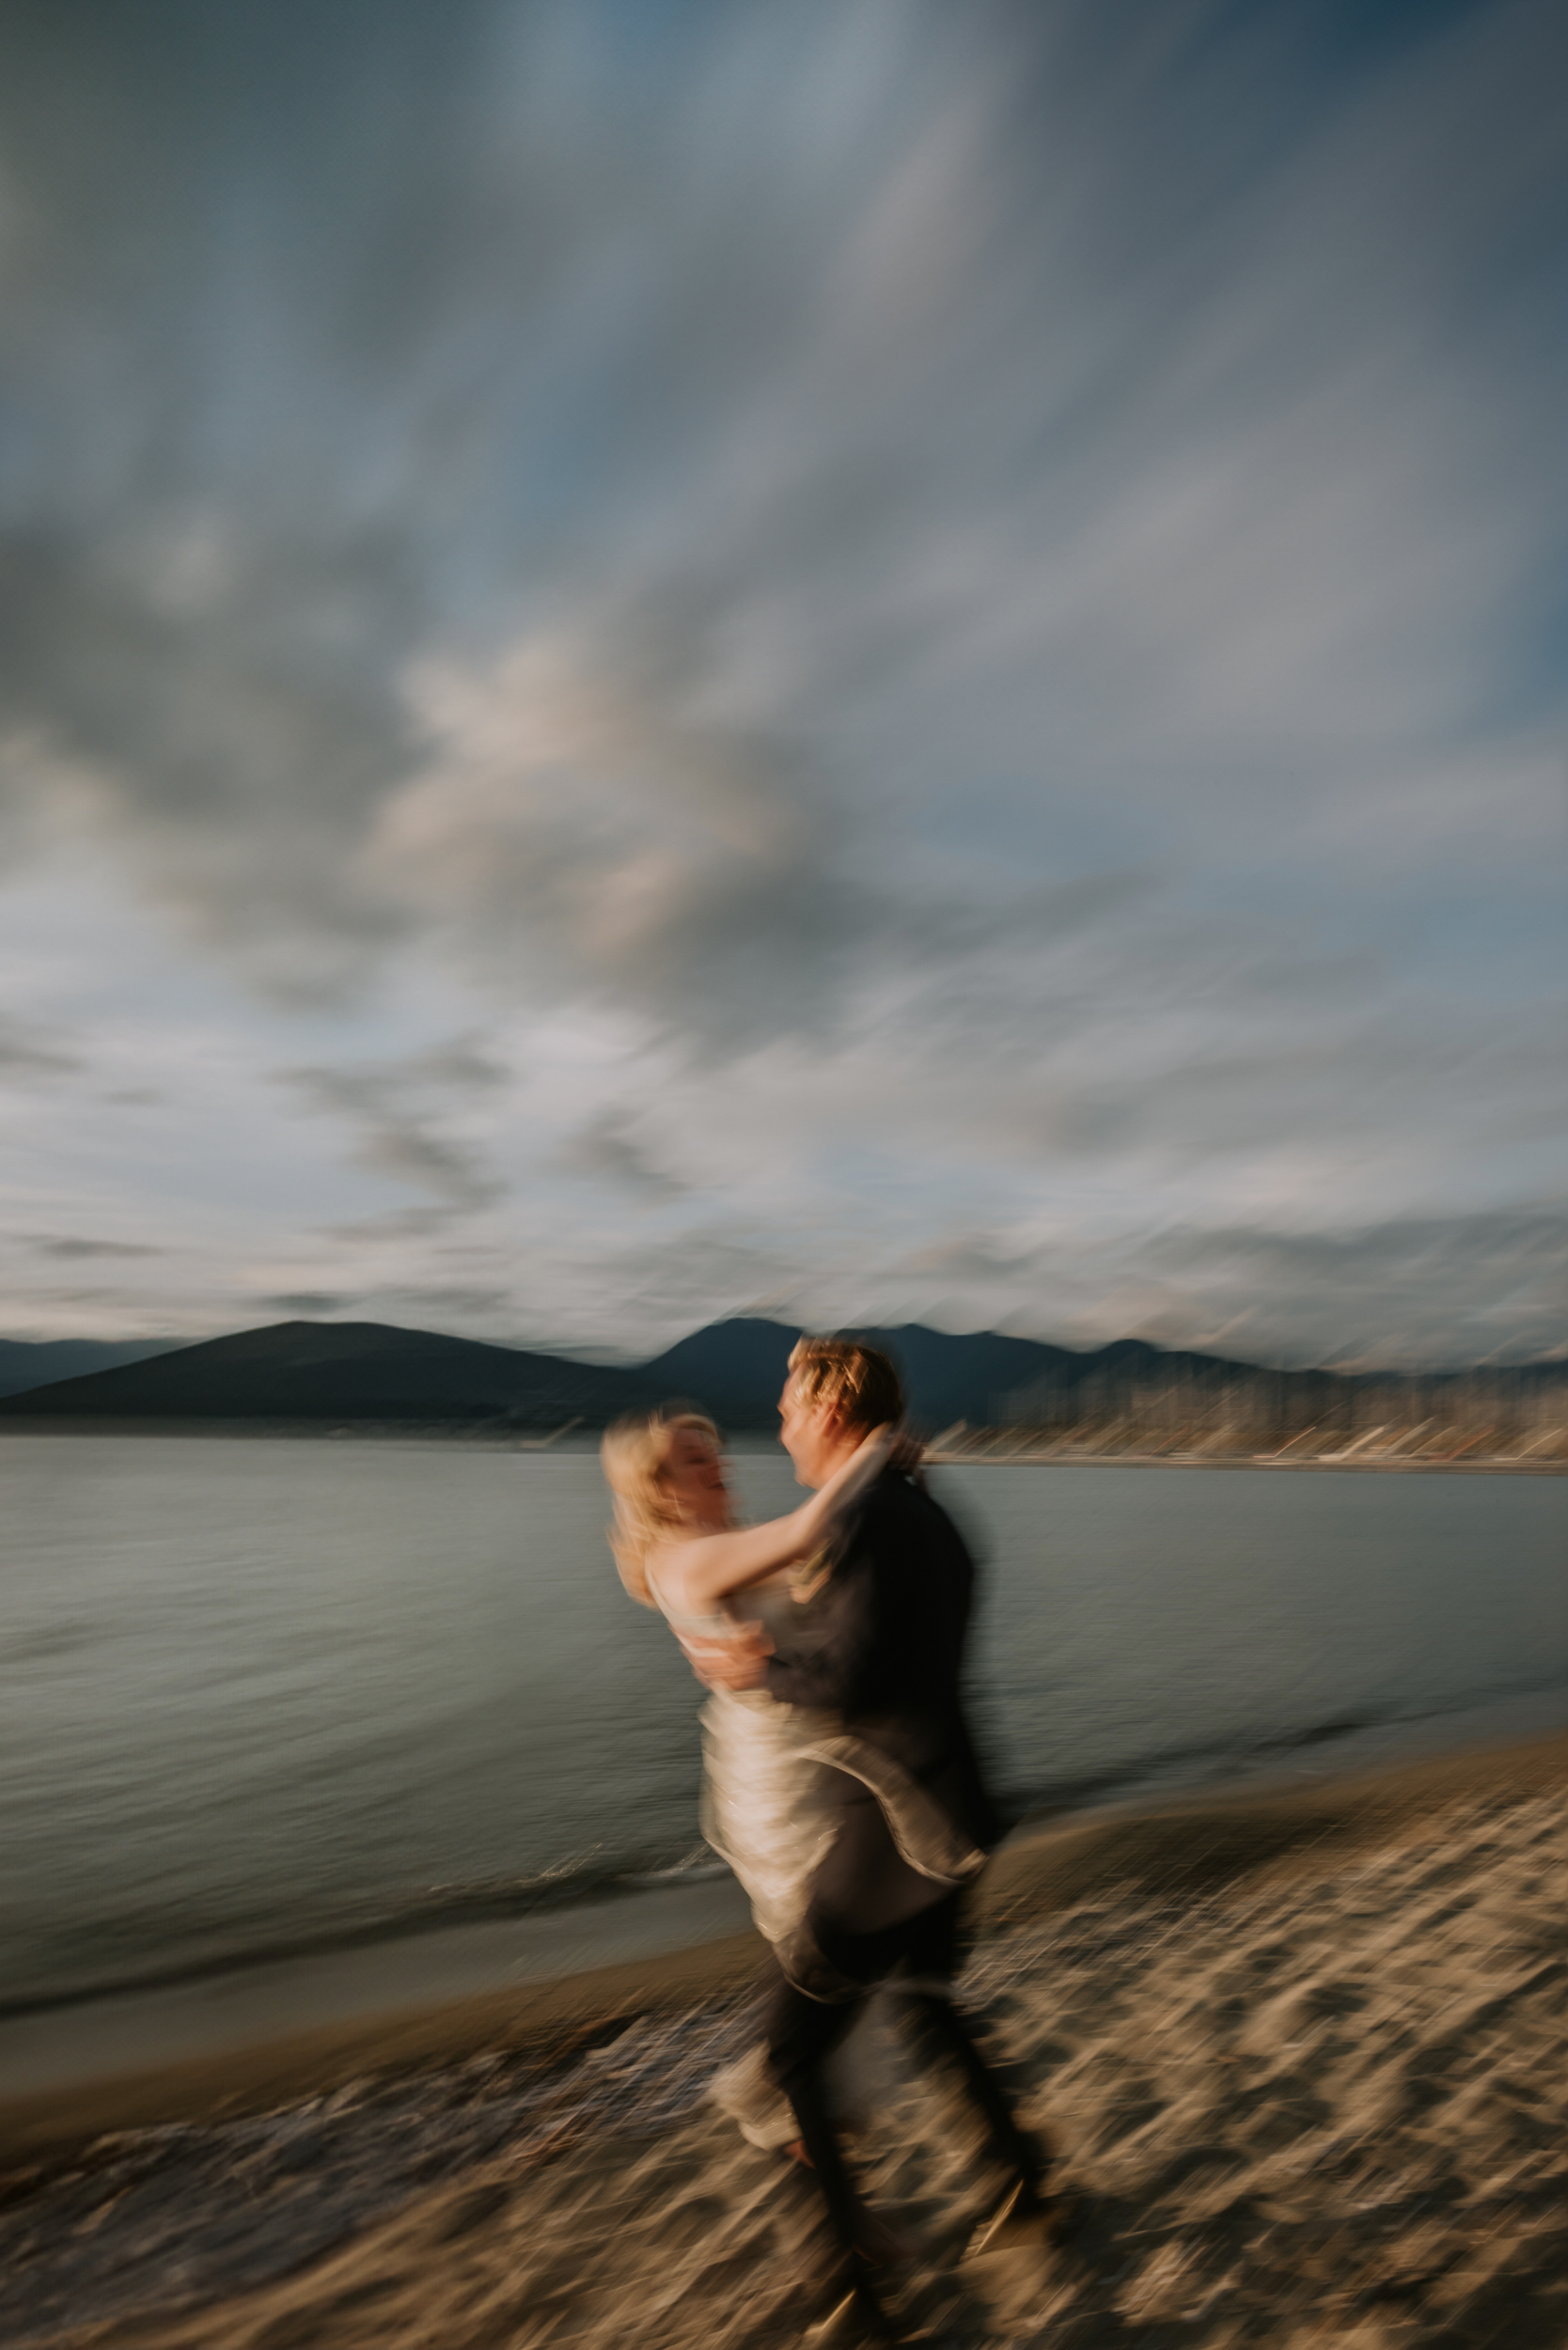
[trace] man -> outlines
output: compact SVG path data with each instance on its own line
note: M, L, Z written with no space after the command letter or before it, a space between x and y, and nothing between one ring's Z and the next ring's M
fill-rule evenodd
M959 1684L974 1588L974 1566L951 1521L894 1459L867 1496L824 1580L778 1639L765 1679L776 1699L838 1714L843 1731L813 1749L834 1773L839 1825L815 1880L802 1934L775 1956L764 2022L770 2065L792 2106L866 2316L883 2324L876 2277L898 2248L861 2201L845 2168L824 2094L823 2066L875 1983L902 1966L931 2041L956 2060L1026 2208L1039 2208L1047 2158L1020 2128L951 2001L960 1897L999 1833L964 1719ZM881 1352L847 1339L803 1339L792 1351L780 1403L781 1437L802 1484L820 1488L875 1427L902 1420L903 1400L895 1367Z

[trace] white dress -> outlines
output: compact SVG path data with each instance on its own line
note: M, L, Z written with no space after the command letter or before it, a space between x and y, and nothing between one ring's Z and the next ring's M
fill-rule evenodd
M803 1922L813 1879L831 1844L839 1820L829 1767L811 1750L838 1731L837 1716L779 1703L764 1689L713 1691L701 1713L704 1766L699 1820L704 1838L731 1869L749 1896L756 1928L776 1950L788 1946ZM768 2068L760 2042L715 2076L707 2093L755 2145L782 2146L798 2136L798 2123ZM845 2127L863 2126L875 2102L875 2082L885 2064L885 2033L878 2019L867 2012L829 2060L828 2087L837 2120ZM710 1640L732 1639L787 1599L755 1590L746 1595L747 1617L728 1601L710 1613L694 1615L668 1605L649 1579L653 1598L674 1630Z

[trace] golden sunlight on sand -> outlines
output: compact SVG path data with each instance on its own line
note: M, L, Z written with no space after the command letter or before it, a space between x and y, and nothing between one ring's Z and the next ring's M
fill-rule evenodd
M1245 2342L1366 2350L1558 2350L1568 2336L1568 1829L1560 1796L1568 1752L1562 1740L1270 1797L1231 1797L1132 1820L1082 1822L1011 1849L999 1866L965 1992L1077 2204L1066 2244L1018 2232L965 2260L965 2241L995 2193L965 2109L901 2060L878 2126L858 2149L872 2199L930 2248L900 2310L910 2334L949 2343L1212 2350ZM561 2039L414 2072L388 2070L266 2113L128 2133L33 2160L0 2212L5 2340L19 2350L766 2350L795 2342L826 2302L826 2258L808 2180L776 2156L750 2149L701 2098L702 2080L747 2031L743 1995L709 1984L699 2005L607 2016Z

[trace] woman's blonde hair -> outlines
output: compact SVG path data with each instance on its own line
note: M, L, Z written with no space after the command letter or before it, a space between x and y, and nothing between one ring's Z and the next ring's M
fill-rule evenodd
M648 1584L647 1560L651 1546L682 1522L664 1478L677 1434L689 1431L705 1436L718 1452L723 1444L714 1421L698 1410L666 1405L624 1418L606 1430L601 1445L601 1462L614 1499L615 1518L607 1536L623 1586L632 1597L650 1608L657 1605Z

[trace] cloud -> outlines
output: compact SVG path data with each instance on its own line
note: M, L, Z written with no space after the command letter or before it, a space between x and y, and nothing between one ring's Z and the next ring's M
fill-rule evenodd
M679 1198L691 1188L687 1183L658 1164L635 1134L628 1118L612 1108L602 1113L560 1147L557 1162L570 1172L590 1176L662 1200Z
M353 1130L353 1162L379 1175L433 1196L443 1217L476 1210L502 1196L505 1186L486 1167L480 1150L458 1139L444 1095L494 1083L497 1072L466 1045L461 1050L416 1056L396 1064L366 1069L301 1068L275 1072L277 1081L292 1089L312 1109L345 1119Z
M1490 1343L1482 1300L1533 1345L1507 1253L1464 1223L1547 1195L1563 689L1553 644L1568 495L1558 457L1568 344L1556 321L1561 21L1538 0L1403 14L1051 6L889 9L874 0L663 10L656 39L625 7L386 0L370 28L298 6L149 16L88 3L21 26L1 103L6 461L0 475L0 833L39 886L135 890L189 957L153 1013L102 948L105 1052L77 1055L79 983L42 943L19 959L0 1071L26 1090L34 1226L86 1132L91 1069L157 1062L147 1130L173 1135L232 1034L280 1076L269 1145L320 1204L244 1208L246 1294L348 1296L338 1261L476 1319L510 1311L522 1253L563 1333L655 1322L756 1296L812 1296L823 1310L1223 1328L1253 1305L1273 1343ZM1319 1226L1386 1236L1357 1279L1294 1241ZM456 1230L485 1251L495 1287L442 1285L438 1253ZM367 1182L316 1172L324 1118ZM1404 1256L1395 1232L1449 1217L1455 1240Z
M1053 1235L1006 1230L956 1231L902 1249L895 1230L822 1228L814 1249L797 1237L788 1247L732 1218L710 1217L679 1232L555 1269L564 1296L585 1298L599 1338L613 1327L628 1353L651 1352L683 1331L723 1315L751 1313L823 1327L926 1322L955 1331L988 1327L1084 1348L1136 1335L1170 1346L1213 1348L1262 1363L1423 1366L1548 1358L1560 1352L1560 1319L1552 1305L1568 1267L1568 1219L1548 1205L1488 1214L1397 1218L1341 1232L1265 1224L1086 1232L1071 1218ZM533 1288L534 1309L549 1301Z
M43 1030L33 1028L0 1014L0 1083L27 1085L72 1075L86 1066L80 1055L62 1046Z
M24 1243L40 1255L59 1260L80 1260L97 1258L127 1259L164 1256L168 1252L163 1247L147 1244L134 1244L73 1236L24 1236Z
M158 583L168 557L162 542L187 527L128 482L111 526L80 541L57 525L13 538L0 552L0 691L26 731L11 749L9 795L38 841L98 843L121 859L148 895L196 941L284 999L308 1001L351 980L402 928L396 909L354 890L353 854L367 797L374 795L397 752L394 693L321 643L321 602L378 602L377 567L352 549L278 550L239 528L231 572L190 610L161 609Z
M1568 1273L1568 1216L1553 1205L1451 1216L1408 1216L1349 1232L1245 1230L1171 1237L1151 1254L1168 1279L1241 1309L1243 1300L1289 1299L1294 1358L1366 1363L1428 1363L1444 1347L1454 1364L1497 1356L1515 1361L1548 1355L1560 1346L1560 1319L1556 1304ZM1283 1319L1278 1308L1259 1309L1253 1302L1254 1322Z
M447 1315L465 1318L475 1316L494 1317L497 1306L495 1291L490 1286L432 1283L410 1283L391 1292L406 1311L441 1316Z
M391 1211L382 1214L355 1219L324 1228L321 1237L334 1249L343 1244L375 1246L420 1242L444 1232L452 1219L447 1208L428 1207Z
M417 112L417 241L337 196L361 161L352 81L321 114L267 97L256 209L225 241L184 222L167 248L174 341L128 270L137 219L172 223L175 180L148 135L213 64L127 75L109 149L137 159L114 216L72 258L131 329L102 396L140 418L174 388L189 420L182 463L77 403L43 431L74 313L29 304L19 395L37 449L6 562L9 697L34 731L37 790L63 825L111 840L176 918L274 990L308 999L428 929L507 986L588 995L713 1035L821 1020L876 958L941 957L955 935L1012 920L1002 891L951 907L906 892L877 818L1007 770L1046 804L1112 764L1127 813L1157 826L1165 776L1241 822L1292 821L1291 777L1311 759L1315 808L1412 789L1409 763L1498 694L1513 639L1500 625L1561 523L1538 463L1551 411L1507 370L1511 336L1534 330L1522 284L1482 341L1456 331L1498 247L1550 194L1530 91L1551 37L1539 10L1505 6L1340 106L1303 115L1265 161L1262 126L1287 121L1295 55L1282 17L1207 70L1137 10L1139 74L1070 6L1027 30L987 9L965 33L812 10L781 52L761 11L738 10L609 163L607 98L566 14L466 8L433 52L396 7L378 35L383 105ZM574 468L572 544L542 572L524 553L564 464ZM267 317L290 287L243 410L222 320ZM26 143L37 213L53 224L81 165ZM336 90L351 58L312 31L306 89ZM73 519L72 483L90 447L105 489L89 528ZM1518 436L1510 480L1483 419L1505 392ZM714 111L776 83L780 117ZM123 44L90 9L81 36L101 62ZM478 484L505 478L510 509L478 506ZM292 54L305 29L285 10L274 45ZM1026 859L1050 868L1048 823ZM1470 158L1461 198L1445 158Z
M1228 1346L1246 1358L1284 1364L1403 1365L1545 1358L1560 1350L1560 1318L1555 1304L1568 1272L1568 1214L1549 1204L1490 1213L1401 1217L1349 1230L1293 1230L1262 1222L1206 1229L1182 1224L1163 1231L1108 1233L1086 1244L1077 1232L1032 1242L1025 1233L959 1235L877 1268L881 1295L918 1296L942 1320L962 1298L971 1318L989 1319L1022 1334L1092 1345L1130 1334L1168 1345Z
M801 992L800 947L813 932L830 954L843 890L780 747L683 714L675 681L639 687L625 659L595 667L568 639L523 643L486 674L431 666L412 680L419 730L431 744L431 760L384 803L367 852L368 870L494 964L525 978L537 996L588 992L707 1025L761 1013Z

